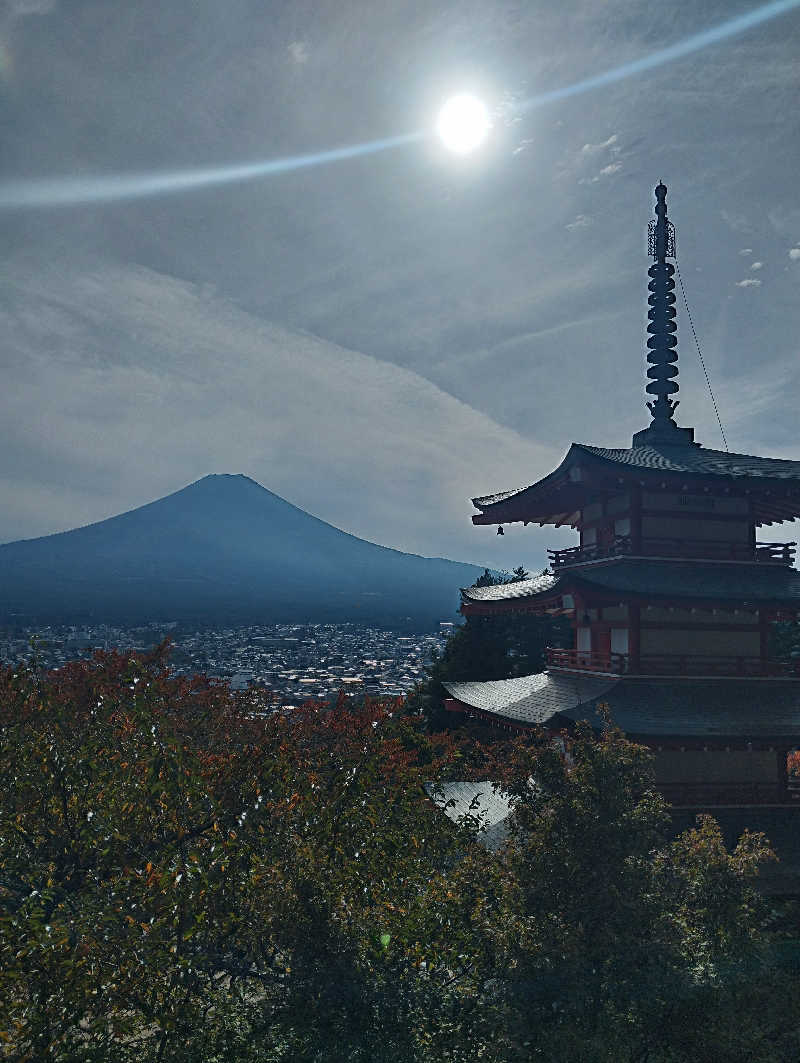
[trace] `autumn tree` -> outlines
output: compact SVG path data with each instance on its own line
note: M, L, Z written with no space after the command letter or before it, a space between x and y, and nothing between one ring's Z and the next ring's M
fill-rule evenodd
M170 678L158 656L150 660L102 654L41 679L28 670L6 671L0 679L0 783L4 797L0 831L1 1035L21 1058L38 1059L265 1059L396 1060L462 1058L460 1045L488 1040L491 1023L477 1005L493 963L481 928L491 906L488 892L498 872L489 856L440 814L423 787L455 763L456 748L443 739L430 739L392 703L371 704L357 713L314 705L291 715L259 716L252 696L238 700L208 681Z
M149 658L105 653L44 676L24 667L0 673L0 1033L8 1059L86 1063L96 1060L338 1063L555 1060L637 1060L666 1063L702 1058L770 1060L764 1045L790 1050L793 1033L780 1027L762 987L780 984L765 958L765 916L753 880L768 853L762 839L747 834L731 854L712 819L671 840L668 811L653 789L649 754L602 721L555 740L544 733L491 749L425 730L422 719L397 702L306 706L286 716L251 691L240 697L203 678L173 678L160 651ZM447 799L449 781L495 779L512 800L507 847L489 852L478 842L479 808L454 824L429 796ZM708 1055L736 1012L748 1016L749 1057ZM797 1001L797 978L784 977L772 1000Z

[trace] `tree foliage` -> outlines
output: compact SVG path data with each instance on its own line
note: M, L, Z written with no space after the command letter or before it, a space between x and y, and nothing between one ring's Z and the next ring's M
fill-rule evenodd
M753 884L758 866L768 855L763 839L749 835L729 854L712 819L671 842L667 810L653 788L648 754L609 726L598 740L587 726L556 744L545 734L491 749L427 731L400 702L306 707L287 716L260 703L257 692L238 697L204 679L173 678L160 651L148 659L105 653L45 676L23 668L0 673L0 1035L8 1059L83 1061L391 1061L653 1060L690 1060L713 1029L721 1039L732 1008L751 1017L750 1056L730 1054L719 1059L779 1059L757 1051L792 1048L775 1006L757 1009L747 985L771 986L762 953L764 913ZM477 842L477 816L453 824L427 796L436 780L495 778L514 799L508 846L490 853ZM796 1001L796 983L784 977L775 1000Z
M531 674L542 670L545 665L545 649L549 646L570 646L572 637L569 621L563 618L509 613L492 616L470 616L449 637L442 652L434 656L426 668L425 677L408 696L408 702L414 711L422 713L433 732L453 727L453 717L444 710L444 699L449 696L443 684L447 681L496 680Z

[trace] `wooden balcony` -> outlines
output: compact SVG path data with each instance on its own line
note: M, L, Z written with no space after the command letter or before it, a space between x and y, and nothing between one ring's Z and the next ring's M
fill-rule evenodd
M586 651L570 650L548 647L546 651L548 667L573 671L602 673L614 676L632 675L661 677L670 676L771 677L800 678L800 660L763 660L757 657L736 657L689 655L644 655L639 659L638 668L634 669L629 655L616 653L604 654Z
M570 650L547 647L545 652L548 667L570 670L606 673L612 675L620 675L629 674L629 660L628 655L612 653L606 654L587 651Z
M676 559L758 562L793 566L795 558L796 542L776 543L756 543L755 548L741 544L663 538L655 539L644 539L635 556L654 557ZM596 544L547 551L553 570L601 559L629 555L634 552L631 537L618 535L611 544L602 546Z

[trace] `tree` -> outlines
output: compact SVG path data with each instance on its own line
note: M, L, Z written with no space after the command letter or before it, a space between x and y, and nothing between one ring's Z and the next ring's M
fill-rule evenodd
M425 677L410 693L407 699L410 711L422 713L433 732L453 727L453 716L444 710L444 700L449 696L443 684L447 681L490 680L511 678L541 671L545 665L545 650L547 646L564 646L570 644L571 632L569 621L563 618L510 613L484 617L468 617L463 625L457 627L447 641L441 654L435 655L425 670Z
M753 884L759 864L772 857L764 837L745 833L733 854L726 851L716 822L701 816L697 827L671 842L668 808L653 786L652 757L647 748L628 742L602 709L605 728L598 738L586 722L556 743L543 732L505 752L493 771L514 799L513 844L507 854L516 920L510 923L506 988L517 1042L533 1049L532 1058L612 1060L624 1059L671 1060L698 1058L691 1053L672 1055L672 1025L677 1022L697 1035L702 1006L722 987L729 990L737 981L729 976L746 963L754 974L764 905Z
M22 1059L102 1059L408 1060L464 1057L459 1046L488 1038L491 1025L476 1006L485 976L485 938L479 924L496 871L488 855L440 814L422 787L455 763L457 748L448 738L429 738L393 703L376 703L351 713L343 700L334 710L312 705L291 715L261 715L257 694L238 699L207 681L170 678L158 653L152 659L102 653L43 678L22 669L0 674L0 782L4 796L0 844L0 1034Z
M748 834L729 854L712 819L671 841L667 809L652 787L650 755L607 724L599 737L586 725L557 741L543 733L487 748L448 734L432 735L398 702L306 706L286 716L249 691L240 698L206 679L170 677L162 648L149 658L104 653L43 677L23 668L0 671L0 1034L8 1059L81 1063L104 1060L251 1063L419 1063L586 1059L680 1063L700 1059L791 1059L798 1037L763 987L775 986L775 1000L787 1007L798 1000L797 977L777 977L760 954L765 916L752 879L768 853L763 839ZM514 801L507 848L495 854L478 845L476 815L453 824L428 797L431 783L495 778ZM737 1032L750 1055L714 1055L714 1033L732 1052L732 1016L747 1015L748 1028Z

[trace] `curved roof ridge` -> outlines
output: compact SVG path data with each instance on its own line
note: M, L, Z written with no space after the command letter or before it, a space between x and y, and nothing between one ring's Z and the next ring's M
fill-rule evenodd
M461 589L462 596L467 600L476 601L496 601L530 597L553 590L561 577L550 573L544 573L530 579L481 587L473 586Z

